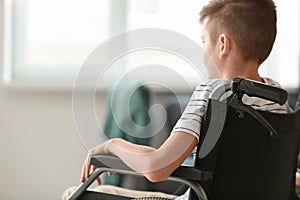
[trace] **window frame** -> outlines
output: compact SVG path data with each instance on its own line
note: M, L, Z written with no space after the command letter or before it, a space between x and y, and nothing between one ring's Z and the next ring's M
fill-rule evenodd
M14 63L13 52L15 51L14 30L16 25L14 22L14 9L13 7L16 0L3 0L3 38L3 73L1 78L4 86L11 89L18 90L37 90L35 91L44 90L55 90L53 91L61 90L68 91L72 89L76 76L70 77L64 77L59 79L53 80L32 80L24 78L19 78L14 77ZM126 7L125 1L114 0L110 0L110 7L111 11L110 18L110 25L109 27L110 37L115 34L119 33L125 29L125 25ZM21 1L23 5L27 2Z

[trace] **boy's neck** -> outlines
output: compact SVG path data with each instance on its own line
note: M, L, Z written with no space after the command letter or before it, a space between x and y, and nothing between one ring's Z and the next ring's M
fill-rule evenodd
M264 82L263 78L260 77L259 74L254 75L244 74L231 74L229 75L223 75L223 79L227 80L231 80L235 78L242 78L256 81L260 82Z
M246 62L238 64L232 65L233 64L226 66L226 67L222 74L223 79L230 80L231 80L238 77L239 78L241 78L253 80L260 82L264 82L264 80L259 76L258 69L258 64L255 62L253 62L249 61L251 62Z

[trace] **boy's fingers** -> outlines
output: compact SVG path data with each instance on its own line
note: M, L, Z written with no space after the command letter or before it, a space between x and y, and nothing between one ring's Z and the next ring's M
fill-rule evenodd
M96 171L94 170L98 168L98 167L94 165L92 165L92 171Z
M85 162L86 168L86 172L85 170L86 175L85 178L87 179L89 177L90 173L90 166L91 168L90 163L90 157L89 154Z
M90 155L89 153L85 161L84 162L82 170L81 181L82 182L83 182L89 177L90 171L90 166L91 168L90 163Z
M94 172L98 167L93 165L92 166L92 172Z
M98 185L101 185L102 183L100 176L99 178L98 176L97 181ZM93 165L91 167L93 173L98 167Z
M86 163L85 177L87 179L89 177L90 171L90 165Z
M85 166L86 168L85 164L85 162L82 168L81 181L82 182L86 181L85 180Z
M102 183L100 176L99 178L98 176L97 181L98 185L101 185Z
M113 172L108 172L108 176L113 176Z
M85 162L82 167L81 178L81 182L84 182L86 178L86 167Z

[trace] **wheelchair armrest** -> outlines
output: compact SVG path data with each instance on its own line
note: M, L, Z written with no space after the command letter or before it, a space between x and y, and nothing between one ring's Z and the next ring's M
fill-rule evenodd
M131 169L122 161L118 158L113 156L103 155L98 155L100 156L95 156L91 158L90 164L100 167L94 171L91 175L85 182L80 184L74 192L69 196L68 200L75 200L79 198L94 181L98 176L104 172L110 171L118 173L131 175L136 176L144 176L136 172ZM203 200L208 200L205 192L201 186L197 181L204 181L209 178L212 177L210 172L202 172L192 167L181 166L171 174L171 176L166 180L182 183L188 186L194 191L197 198Z
M181 166L175 170L170 176L172 177L176 177L181 178L185 180L194 181L207 181L211 179L212 179L213 175L214 174L210 171L202 171L193 167L183 166Z
M102 167L116 169L124 170L129 171L134 171L126 165L122 160L117 157L113 156L105 155L99 155L97 156L93 156L91 159L90 164L98 167Z
M185 180L194 181L207 181L212 178L212 172L208 171L202 171L193 167L183 166L181 166L173 172L170 176L180 178ZM117 157L113 156L105 155L99 155L97 156L93 156L90 161L91 165L95 165L95 166L108 168L121 170L132 171L122 160Z

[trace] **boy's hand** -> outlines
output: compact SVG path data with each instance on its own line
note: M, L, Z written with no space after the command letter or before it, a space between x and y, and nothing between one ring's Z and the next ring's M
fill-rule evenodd
M93 165L90 165L90 162L92 155L89 151L87 157L85 160L83 164L81 177L80 181L83 183L90 175L90 174L94 172L98 167ZM98 185L101 185L102 182L100 177L98 177L97 180ZM108 175L111 176L114 174L112 172L108 172Z
M90 162L92 155L89 151L88 154L83 164L81 178L80 180L82 183L85 182L86 179L90 176L91 172L93 172L99 167L92 165L90 165ZM97 179L98 186L99 185L101 185L101 180L99 176Z

